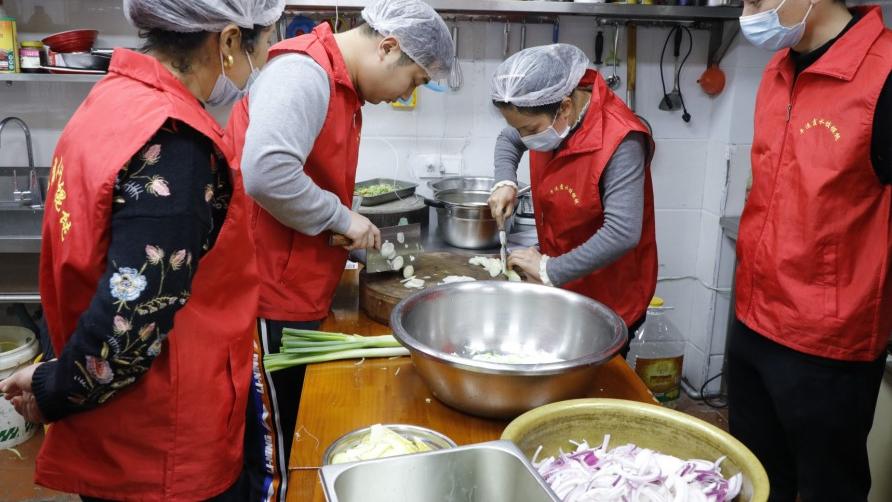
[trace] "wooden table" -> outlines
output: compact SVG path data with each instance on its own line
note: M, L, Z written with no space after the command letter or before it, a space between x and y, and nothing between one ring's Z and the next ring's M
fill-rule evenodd
M366 360L359 365L355 360L310 365L306 372L289 465L289 485L287 501L302 502L324 502L324 497L318 474L323 454L328 445L346 432L376 423L400 423L420 425L443 433L461 445L498 439L508 422L474 417L449 408L435 399L417 374L409 357L391 359ZM386 334L391 331L388 327L372 321L357 309L357 271L347 271L342 279L332 313L322 326L323 330L369 335ZM654 403L652 394L621 357L615 357L599 369L588 397L619 398Z

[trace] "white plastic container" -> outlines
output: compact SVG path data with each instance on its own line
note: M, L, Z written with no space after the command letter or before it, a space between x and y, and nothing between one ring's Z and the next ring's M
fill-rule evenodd
M662 405L674 407L680 395L680 383L682 374L685 340L677 329L665 316L666 308L662 299L655 296L648 307L646 322L635 332L635 338L631 341L627 361Z
M30 364L39 353L39 348L36 335L30 330L15 326L0 326L0 380L7 378L21 368ZM16 412L11 403L0 397L0 449L10 448L26 441L34 435L37 425L25 421L23 417Z

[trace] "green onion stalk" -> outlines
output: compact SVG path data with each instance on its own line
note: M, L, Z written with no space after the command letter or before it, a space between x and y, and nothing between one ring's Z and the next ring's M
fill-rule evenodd
M309 330L286 328L283 331L282 345L279 353L268 354L264 356L264 368L270 372L296 366L337 360L402 356L410 354L392 335L364 336Z

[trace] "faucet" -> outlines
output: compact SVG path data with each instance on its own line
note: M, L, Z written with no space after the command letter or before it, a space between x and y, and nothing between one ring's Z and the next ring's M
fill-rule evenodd
M21 119L17 117L9 117L0 121L0 140L2 140L2 133L6 125L11 122L18 124L25 134L29 170L29 190L23 191L18 189L16 172L13 171L13 180L14 190L13 194L14 200L34 209L38 209L42 208L44 203L38 175L34 164L32 143L30 130L25 122Z

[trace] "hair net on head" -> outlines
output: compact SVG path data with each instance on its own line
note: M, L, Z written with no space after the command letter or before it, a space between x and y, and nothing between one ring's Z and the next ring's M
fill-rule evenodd
M454 53L454 46L448 27L438 13L422 0L379 0L361 10L361 15L371 28L383 36L393 36L398 40L402 51L434 79L446 78L451 70Z
M177 32L196 32L201 31L218 32L223 30L228 24L233 23L242 28L252 28L256 25L269 26L279 19L284 9L285 0L123 0L124 13L129 23L140 29L158 29Z
M516 53L500 64L491 80L491 96L494 101L510 103L518 107L530 107L554 103L571 94L582 78L589 64L588 59L582 50L574 46L566 44L554 44L529 48Z

